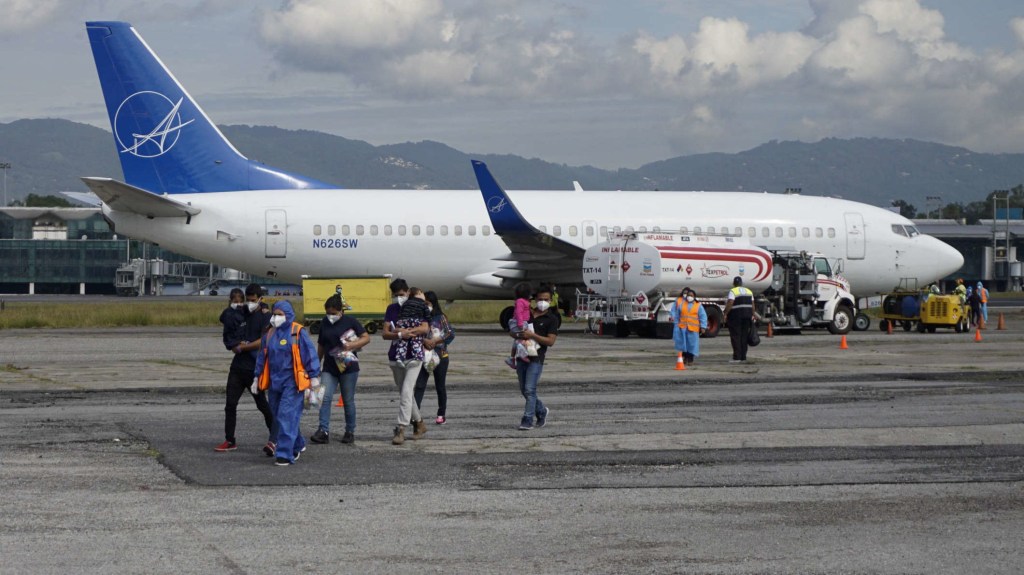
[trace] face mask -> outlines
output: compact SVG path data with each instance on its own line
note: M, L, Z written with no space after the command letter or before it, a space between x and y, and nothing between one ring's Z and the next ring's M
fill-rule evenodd
M231 308L236 310L241 308L243 304L241 303L231 303L230 306Z
M692 296L687 296L686 299L687 302L691 302L691 303L696 299Z
M282 315L273 315L270 319L270 324L275 328L279 327L285 323L286 317Z
M432 305L429 305L428 303L427 309L429 313L432 313L433 309Z
M254 312L258 309L259 305L259 302L247 302L246 304L247 308L250 312Z
M333 324L340 319L341 315L327 315L326 318L331 324Z
M536 309L541 312L543 312L547 311L550 307L550 302L541 300L543 301L537 301L536 304Z
M397 296L394 298L394 302L399 305L404 305L404 303L408 300L408 296Z

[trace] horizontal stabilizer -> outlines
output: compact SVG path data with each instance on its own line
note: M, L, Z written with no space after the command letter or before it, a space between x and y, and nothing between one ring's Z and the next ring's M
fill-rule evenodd
M88 177L82 177L83 182L108 206L113 210L134 213L151 218L160 217L189 217L199 214L201 210L167 197L157 195L122 182L108 178Z

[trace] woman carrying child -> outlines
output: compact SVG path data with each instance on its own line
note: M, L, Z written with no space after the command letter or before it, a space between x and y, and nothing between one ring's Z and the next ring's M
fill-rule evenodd
M414 398L416 382L425 359L424 337L430 334L430 315L424 293L418 288L413 287L408 290L408 299L402 305L399 317L391 331L395 334L395 361L390 362L395 382L400 391L399 414L392 441L393 445L402 445L405 440L404 432L407 426L413 425L413 439L420 439L427 431Z

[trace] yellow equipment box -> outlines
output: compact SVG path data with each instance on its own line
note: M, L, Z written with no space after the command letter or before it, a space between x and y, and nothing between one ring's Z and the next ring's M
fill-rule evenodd
M327 299L336 293L341 295L344 306L344 314L360 320L371 335L382 327L384 314L388 306L392 301L390 289L391 275L367 277L325 278L303 276L302 280L304 315L305 324L310 325L325 318L324 305Z

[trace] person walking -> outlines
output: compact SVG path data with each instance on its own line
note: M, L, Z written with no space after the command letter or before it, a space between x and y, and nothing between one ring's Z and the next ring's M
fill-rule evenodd
M260 339L269 324L270 313L261 301L262 289L258 284L250 284L244 293L239 287L232 289L229 296L230 305L220 315L223 330L222 337L225 348L234 353L229 371L225 394L225 441L213 449L219 452L225 452L237 449L236 437L237 407L241 396L250 390L250 383L253 379ZM267 400L263 393L250 393L268 428L268 439L263 448L265 454L272 456L276 447L274 443L274 418Z
M271 329L262 338L256 361L255 377L252 386L252 392L266 391L269 403L275 418L278 431L276 439L275 464L281 466L293 464L306 448L304 439L299 429L304 397L304 393L316 390L320 385L319 379L321 368L315 344L303 326L295 322L294 310L287 300L275 302L270 320Z
M984 287L982 282L978 281L975 292L976 291L980 305L980 318L979 325L983 328L987 326L988 318L988 310L987 305L989 294L988 290Z
M454 333L442 309L435 292L428 290L425 294L430 320L431 333L429 337L425 337L423 343L427 351L432 350L438 355L439 361L432 371L428 371L426 364L422 367L416 382L414 396L417 408L420 408L425 392L428 379L433 375L438 401L437 416L434 423L443 426L446 422L447 393L446 388L446 376L449 365L449 355L448 346L454 338Z
M537 343L537 355L528 362L516 362L516 372L521 394L525 400L524 411L518 429L524 431L532 430L535 426L542 429L546 424L551 411L542 401L538 395L537 390L544 365L547 349L555 344L560 319L551 310L551 289L542 285L534 295L534 306L531 313L533 329L524 331L512 337L526 338Z
M968 285L967 292L967 300L969 319L969 328L975 328L979 326L981 311L980 300L978 292Z
M327 299L324 305L326 314L321 324L317 345L317 354L321 361L322 372L321 378L324 389L324 397L320 407L318 428L310 438L311 442L319 444L330 443L330 420L334 391L338 387L344 405L345 431L340 443L353 444L356 425L355 390L360 371L358 351L370 342L370 337L362 324L353 317L344 315L344 304L340 295L336 293Z
M389 363L400 394L398 418L391 444L400 445L405 441L405 428L411 425L413 429L412 439L418 440L426 434L427 428L421 417L414 395L416 383L424 361L425 351L423 343L424 337L430 334L430 316L423 292L416 287L408 289L408 298L401 306L398 318L394 323L393 332L395 338L393 342L394 360Z
M684 288L670 309L670 318L674 325L673 330L673 341L675 349L683 354L684 364L688 366L693 364L694 358L699 355L699 343L700 335L704 334L708 326L707 314L702 304L697 301L695 292L688 288Z
M730 363L746 362L747 358L748 340L754 317L753 308L753 293L742 285L744 280L738 276L733 279L733 287L728 293L726 306L724 312L729 332L733 354Z

